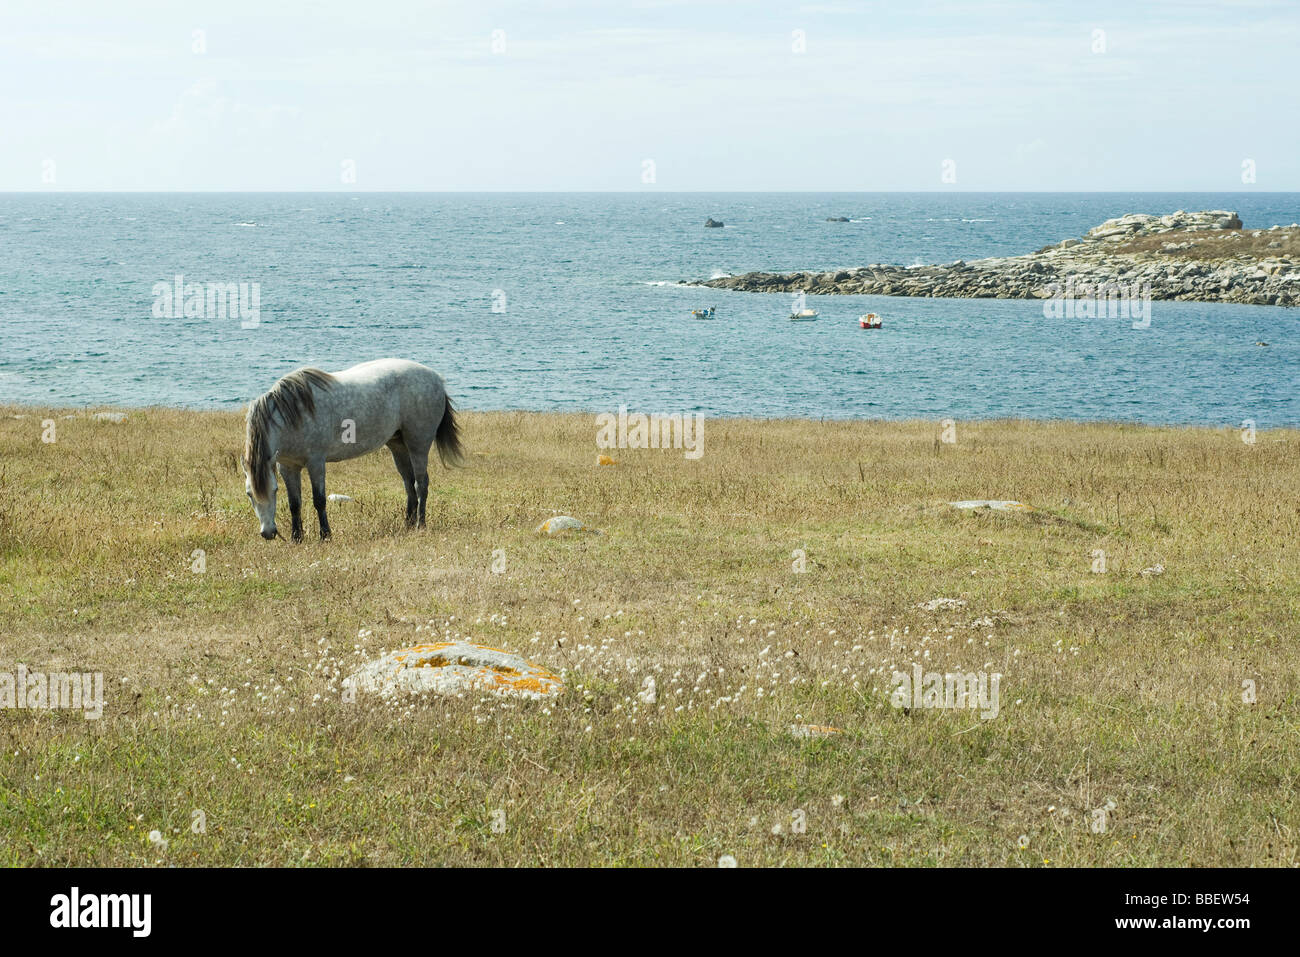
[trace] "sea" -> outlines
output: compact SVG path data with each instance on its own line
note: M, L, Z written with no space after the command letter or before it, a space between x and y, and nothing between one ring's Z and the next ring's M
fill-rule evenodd
M788 322L793 297L683 286L680 281L753 271L821 270L878 263L910 265L1031 252L1128 212L1235 209L1249 229L1300 221L1299 193L641 193L506 193L0 194L0 404L98 408L153 406L237 409L292 369L308 364L332 371L385 355L414 359L441 371L458 406L480 410L556 410L828 419L1085 420L1265 428L1300 425L1300 311L1274 307L1155 301L1144 328L1125 318L1048 318L1040 301L807 296L817 322ZM242 309L224 310L218 284L243 285ZM862 331L857 318L868 311L883 317L882 330ZM692 320L691 309L715 307L712 321Z

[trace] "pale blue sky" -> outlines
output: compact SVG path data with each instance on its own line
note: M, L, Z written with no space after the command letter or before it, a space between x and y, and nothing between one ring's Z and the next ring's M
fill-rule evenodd
M1110 2L865 2L783 3L532 0L525 2L416 2L412 0L228 0L191 3L157 0L4 0L0 20L0 190L1172 190L1300 190L1300 8L1295 0L1181 0ZM1254 161L1256 183L1242 183L1244 160ZM356 183L343 180L344 160L355 162ZM942 181L943 162L951 159L956 182ZM207 52L194 53L195 30L202 30ZM493 31L504 31L504 51L493 52ZM654 161L654 183L643 183L645 160ZM795 31L803 31L807 52L797 53ZM1097 30L1104 31L1104 52L1093 52Z

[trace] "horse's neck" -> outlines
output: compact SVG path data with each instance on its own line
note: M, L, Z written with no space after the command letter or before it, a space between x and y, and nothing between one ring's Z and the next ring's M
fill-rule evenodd
M275 458L280 450L283 428L278 422L274 421L274 417L270 417L266 425L264 433L264 442L272 464L274 464Z

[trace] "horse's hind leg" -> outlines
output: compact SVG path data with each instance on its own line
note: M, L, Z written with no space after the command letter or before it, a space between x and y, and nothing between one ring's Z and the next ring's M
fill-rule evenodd
M317 513L321 540L330 539L331 533L326 513L327 499L325 489L325 463L323 459L309 461L307 466L313 494L313 503Z
M423 528L425 524L426 507L428 487L428 456L431 442L424 442L417 446L408 443L409 457L415 485L417 501L417 527Z
M293 466L289 466L282 462L278 468L287 496L291 515L292 527L291 537L293 542L301 542L303 538L303 529L301 517L301 468Z
M407 498L405 520L407 527L414 527L417 517L417 496L412 465L408 449L401 439L396 436L386 444L393 457L395 465L403 480Z

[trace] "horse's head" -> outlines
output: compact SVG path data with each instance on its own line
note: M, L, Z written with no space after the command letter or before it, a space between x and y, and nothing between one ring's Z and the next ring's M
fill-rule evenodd
M254 470L245 458L243 465L246 481L246 493L258 518L262 537L268 540L274 539L278 534L275 518L277 489L278 485L273 462L267 462L262 465L260 471Z

